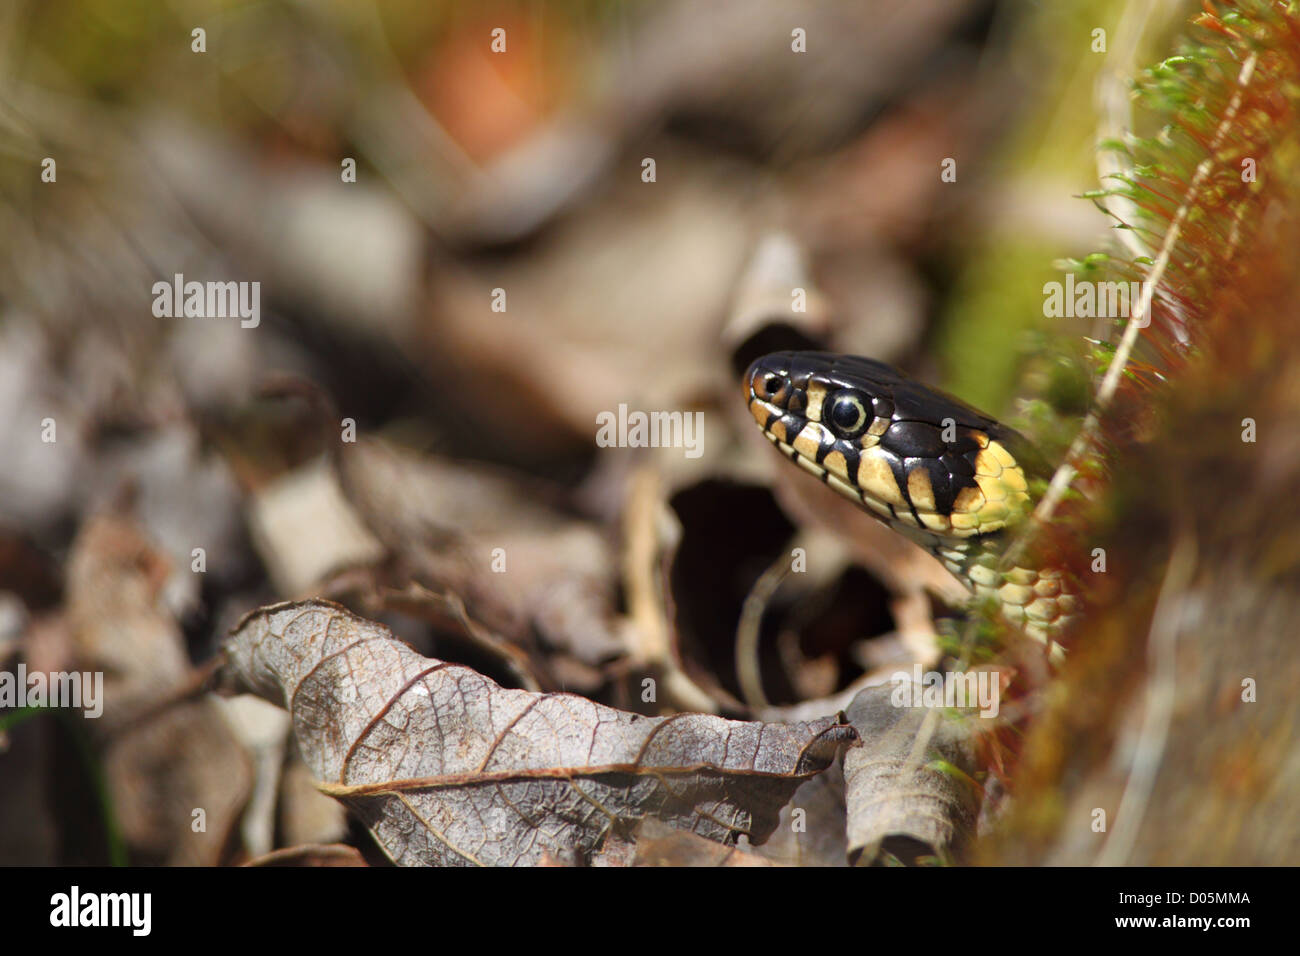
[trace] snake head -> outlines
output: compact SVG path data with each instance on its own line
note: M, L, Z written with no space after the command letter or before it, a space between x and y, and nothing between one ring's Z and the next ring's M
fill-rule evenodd
M1026 471L1021 458L1032 458L1028 443L1018 433L954 397L913 380L891 366L873 359L820 352L786 351L763 356L751 364L743 381L749 408L761 431L792 461L897 530L919 532L928 541L961 539L998 531L1021 515L1030 505Z

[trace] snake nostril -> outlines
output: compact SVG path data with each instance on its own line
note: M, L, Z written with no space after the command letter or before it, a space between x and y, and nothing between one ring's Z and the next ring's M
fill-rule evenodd
M764 378L762 382L762 387L765 393L770 396L776 394L780 389L782 385L782 381L779 375L769 373Z

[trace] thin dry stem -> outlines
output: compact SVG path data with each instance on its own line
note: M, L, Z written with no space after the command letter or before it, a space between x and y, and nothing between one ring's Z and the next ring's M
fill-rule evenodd
M1100 866L1122 866L1128 862L1150 800L1167 741L1175 703L1177 641L1188 609L1185 593L1195 571L1198 549L1194 533L1185 531L1178 536L1157 600L1147 642L1148 678L1145 710L1127 781L1115 816L1114 827L1094 862Z
M1054 474L1047 490L1031 517L1029 528L1047 525L1078 472L1076 464L1093 444L1100 427L1100 421L1114 397L1140 332L1149 322L1153 294L1163 277L1187 216L1197 199L1215 163L1215 157L1236 117L1257 61L1257 55L1253 52L1244 61L1237 80L1237 88L1216 131L1207 156L1199 164L1162 243L1159 253L1149 272L1141 294L1130 315L1130 320L1099 388L1093 407L1087 415L1064 460ZM1012 567L1022 556L1030 536L1026 532L1008 549L1002 560L1003 570Z

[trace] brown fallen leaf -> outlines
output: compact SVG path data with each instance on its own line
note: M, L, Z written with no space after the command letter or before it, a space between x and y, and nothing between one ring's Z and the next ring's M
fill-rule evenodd
M238 624L226 645L228 683L289 708L302 756L328 792L360 816L389 857L401 865L531 865L549 860L571 865L602 859L628 860L637 824L648 817L728 845L744 833L754 844L764 841L778 822L778 812L802 782L829 766L841 746L857 738L853 730L837 718L790 724L742 722L693 713L655 719L610 708L571 694L543 694L504 688L469 668L421 657L381 626L324 601L277 604L252 612Z
M365 437L336 456L339 483L348 502L370 531L406 565L424 590L462 598L469 615L493 633L530 652L532 670L546 674L546 648L594 668L627 652L623 629L616 611L615 557L603 529L589 521L573 518L541 499L545 493L514 476L483 466L474 466L412 451L378 439ZM402 591L408 582L399 578L394 585Z
M104 778L116 819L136 862L162 862L171 865L214 865L220 862L251 790L252 772L246 752L236 739L213 698L188 699L187 687L197 678L187 662L181 628L164 604L163 587L171 570L166 558L129 515L106 513L89 519L74 542L68 564L66 591L68 625L81 669L104 671L103 716L89 727L100 749ZM202 809L202 827L194 826Z
M971 775L976 771L973 744L975 718L968 714L953 716L939 708L896 705L894 684L886 684L862 690L845 711L864 743L845 754L844 771L850 861L863 866L892 859L909 864L931 856L945 858L960 852L974 831L980 793ZM920 753L913 754L921 737Z
M253 772L247 755L234 738L215 701L209 698L184 702L112 739L104 747L103 772L117 822L131 850L133 864L157 862L170 866L214 866L224 862L252 787Z
M713 867L768 867L776 865L768 859L749 850L734 846L724 846L694 834L674 829L650 818L638 830L634 866L670 867L694 866Z
M287 867L291 868L332 867L367 867L366 862L358 851L351 846L336 844L308 844L289 847L270 852L248 861L243 865L249 867Z
M841 767L837 764L802 785L788 804L781 810L780 823L769 840L753 852L776 865L808 867L843 867L848 865L844 776Z
M84 663L105 671L102 725L98 729L116 729L185 681L189 668L180 627L165 604L164 591L173 570L169 560L129 515L106 513L88 518L73 543L68 560L66 590L67 615L76 654Z

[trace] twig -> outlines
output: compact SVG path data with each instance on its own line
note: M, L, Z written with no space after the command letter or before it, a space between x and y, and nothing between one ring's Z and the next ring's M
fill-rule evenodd
M624 540L622 559L625 593L635 641L630 660L645 668L661 670L663 678L666 704L687 711L715 713L720 709L718 703L685 672L673 655L671 623L662 587L660 553L660 518L662 502L659 476L652 468L642 467L630 477L623 522Z
M767 605L778 589L789 570L790 558L783 553L760 576L745 599L737 628L735 647L735 664L739 686L745 701L756 713L768 707L769 703L763 690L759 654L759 644L762 618Z
M1147 31L1154 4L1126 4L1118 27L1114 31L1115 40L1106 59L1106 65L1099 71L1096 86L1096 98L1102 123L1110 128L1105 132L1108 139L1120 139L1124 130L1131 128L1131 99L1128 94L1126 78L1135 72L1140 43ZM1102 203L1114 218L1121 223L1130 223L1137 218L1138 205L1130 199L1113 193ZM1099 181L1104 183L1110 176L1128 172L1112 151L1098 149L1097 154L1097 171ZM1116 238L1134 257L1150 254L1150 250L1135 229L1119 229Z

